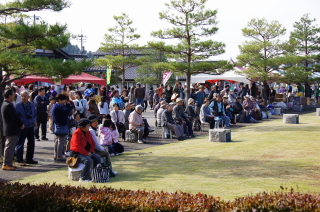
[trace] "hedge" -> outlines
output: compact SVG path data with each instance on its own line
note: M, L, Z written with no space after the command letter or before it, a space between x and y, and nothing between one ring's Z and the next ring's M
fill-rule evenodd
M47 184L37 185L0 182L0 211L5 212L20 211L18 212L31 211L113 211L141 211L145 212L154 211L164 211L168 212L187 211L215 212L220 211L226 212L255 211L267 212L274 211L320 211L320 194L303 194L292 190L288 191L270 192L271 193L263 192L258 194L235 199L234 201L224 201L219 198L199 193L195 195L179 191L173 193L139 190L135 191L122 189L117 190L108 187L100 188L92 187L88 189L81 187L65 186L53 184Z

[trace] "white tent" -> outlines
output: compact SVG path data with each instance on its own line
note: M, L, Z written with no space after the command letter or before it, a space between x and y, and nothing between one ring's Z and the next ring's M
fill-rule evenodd
M199 74L191 76L191 84L196 83L205 83L205 81L213 81L215 82L220 80L233 81L236 83L242 82L246 84L250 84L250 82L245 76L238 74L235 73L235 70L231 70L219 75L201 74Z

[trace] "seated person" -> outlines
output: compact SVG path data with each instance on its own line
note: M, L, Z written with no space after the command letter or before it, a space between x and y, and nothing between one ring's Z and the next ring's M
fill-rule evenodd
M194 107L195 107L194 103L194 99L190 98L188 100L188 106L186 108L185 113L187 114L188 118L193 124L193 129L195 129L199 126L200 122L200 119L198 114L196 114ZM200 128L199 129L200 131Z
M87 118L91 121L91 125L89 130L96 145L95 152L97 154L101 156L99 157L105 157L106 159L106 163L109 164L110 164L111 171L110 172L111 175L109 176L113 177L119 173L115 171L112 171L111 160L111 158L107 147L103 147L100 143L97 138L98 124L98 117L94 115L91 115Z
M115 156L115 151L114 144L118 142L119 134L116 129L115 125L112 121L108 120L107 120L103 122L103 127L101 127L100 136L100 144L104 147L108 148L109 153L110 151L110 156ZM115 131L117 132L114 132Z
M233 105L233 107L232 105L234 116L234 120L233 120L235 123L236 116L234 115L239 114L240 116L239 122L241 123L244 123L245 121L246 112L244 110L241 103L242 103L242 97L238 96L236 99L236 101Z
M178 124L177 123L173 118L172 114L173 108L175 104L173 102L168 105L167 104L167 108L162 114L160 125L160 126L164 126L171 130L174 130L174 132L177 137L179 141L181 141L185 139L183 136L184 132L182 126Z
M216 96L216 100L212 101L209 106L209 107L215 118L218 117L223 121L224 121L226 127L228 128L230 125L230 118L227 116L226 115L223 102L222 103L222 98L220 94L217 94Z
M138 133L138 143L145 143L146 141L146 137L148 136L149 132L149 130L145 130L145 124L142 118L142 115L141 115L144 109L141 105L137 105L135 108L135 111L130 114L128 119L129 121L129 128L131 132L132 132Z
M122 139L125 140L125 133L126 129L125 124L125 120L123 111L119 110L119 106L118 103L114 103L113 105L113 109L110 113L111 118L112 122L114 122L115 123L118 130L118 132L122 134Z
M113 108L113 106L116 102L117 103L120 110L122 110L124 108L124 104L125 104L122 99L119 95L119 91L117 90L113 90L112 94L113 96L109 106L109 110L110 112Z
M232 124L236 124L235 123L233 120L234 115L233 112L232 105L230 105L228 101L228 97L226 94L223 98L223 102L226 115L230 118Z
M79 181L80 182L92 182L91 171L91 169L95 167L96 165L101 163L101 158L98 154L94 153L96 147L93 139L89 130L91 122L88 119L82 118L79 122L78 126L80 127L75 130L70 143L70 151L71 149L70 156L73 157L78 157L78 159L79 163L83 163L84 165Z
M163 126L163 123L161 122L162 114L166 111L167 105L168 105L166 101L162 101L159 109L158 109L156 118L157 126Z
M209 99L205 99L203 104L200 109L200 117L201 123L203 123L208 122L210 125L210 129L213 129L215 124L214 116L211 112L210 108L209 107L210 101Z
M126 130L129 130L129 123L128 118L131 112L133 112L132 109L131 103L127 102L125 105L125 109L122 111L124 112L125 124Z
M192 123L187 117L187 116L184 111L183 105L184 103L183 99L179 98L176 99L176 104L173 109L173 116L177 123L182 125L185 133L187 137L192 138L196 136L193 134Z

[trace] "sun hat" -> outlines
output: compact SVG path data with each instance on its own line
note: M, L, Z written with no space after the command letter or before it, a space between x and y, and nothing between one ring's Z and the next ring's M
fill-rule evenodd
M193 98L189 98L188 100L188 104L190 104L194 102L194 99Z
M177 103L181 101L183 101L183 99L179 98L177 98L176 100L176 104Z

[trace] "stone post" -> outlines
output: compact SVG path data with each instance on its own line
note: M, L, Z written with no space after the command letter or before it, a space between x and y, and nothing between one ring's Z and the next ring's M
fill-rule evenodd
M231 130L229 129L210 129L209 132L209 141L214 142L231 142Z
M297 114L284 114L283 119L283 123L286 124L299 124L299 115Z
M316 108L316 116L320 116L320 108Z

